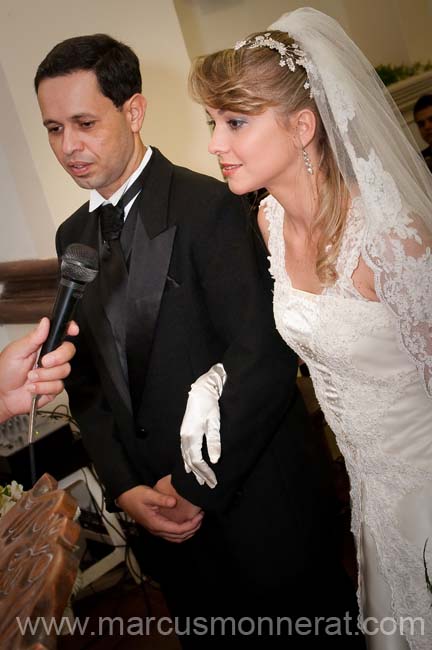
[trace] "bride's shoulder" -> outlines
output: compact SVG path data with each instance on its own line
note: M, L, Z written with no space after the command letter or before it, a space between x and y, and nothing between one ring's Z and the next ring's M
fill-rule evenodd
M258 225L264 240L267 246L269 241L270 233L270 214L272 199L271 195L269 195L260 201L258 211L258 215L257 219Z
M261 209L262 208L266 210L272 210L277 205L279 205L278 202L275 197L271 194L267 194L264 198L262 198L259 204L259 208Z
M275 197L270 194L264 198L260 201L258 213L260 220L269 222L270 224L279 216L284 213L282 206L278 202Z
M260 202L258 210L258 224L261 232L267 246L272 232L272 228L275 229L275 222L277 218L279 202L270 194L263 198Z

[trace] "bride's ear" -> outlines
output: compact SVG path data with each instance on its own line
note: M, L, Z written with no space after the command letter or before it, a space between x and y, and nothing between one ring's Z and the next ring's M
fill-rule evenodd
M295 116L295 129L299 146L303 148L307 147L312 141L315 135L317 122L315 113L309 109L301 109Z

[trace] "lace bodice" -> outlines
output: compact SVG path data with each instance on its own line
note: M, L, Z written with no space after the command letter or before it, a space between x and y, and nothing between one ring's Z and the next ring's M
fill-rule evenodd
M282 337L308 365L317 397L345 459L351 482L352 512L352 528L359 545L361 523L366 522L372 532L382 570L391 589L396 611L424 616L430 621L429 636L424 645L416 637L412 641L412 649L429 648L432 640L431 599L425 585L422 552L426 537L432 534L432 506L425 515L424 522L412 521L413 495L420 494L427 486L432 498L432 401L426 392L416 364L398 338L395 316L385 303L366 300L353 285L352 276L362 252L364 224L362 204L356 199L350 210L337 264L338 281L318 295L293 288L286 270L283 231L284 208L270 195L262 203L269 225L270 271L275 280L274 297L275 322ZM402 571L395 572L395 557Z

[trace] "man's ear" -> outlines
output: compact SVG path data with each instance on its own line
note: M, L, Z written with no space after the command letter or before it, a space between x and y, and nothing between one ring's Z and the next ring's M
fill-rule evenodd
M146 98L141 93L136 93L124 103L123 109L128 118L131 128L134 133L138 133L141 129L145 116L147 104Z
M312 141L316 133L317 121L315 113L310 109L302 109L295 115L294 120L295 131L300 144L302 148L307 147Z

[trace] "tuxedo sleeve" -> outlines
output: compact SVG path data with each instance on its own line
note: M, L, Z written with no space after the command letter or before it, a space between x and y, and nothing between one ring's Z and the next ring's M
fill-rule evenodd
M278 433L296 390L297 358L280 337L274 324L271 283L260 257L259 246L264 247L254 230L251 217L237 197L229 196L216 206L211 227L204 236L196 237L194 248L194 261L212 324L224 343L225 350L223 357L215 360L223 363L228 376L220 399L222 455L218 463L212 466L219 481L214 490L198 484L193 474L186 474L181 459L173 474L173 483L180 494L206 510L221 511L227 507Z

